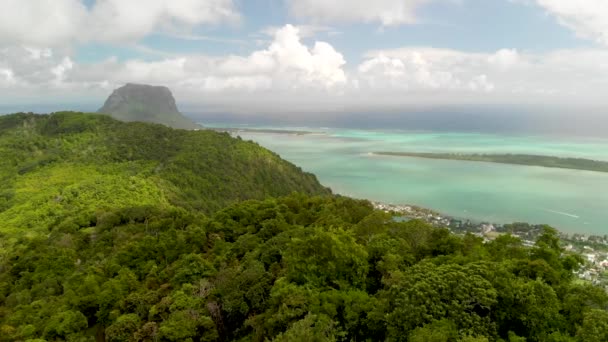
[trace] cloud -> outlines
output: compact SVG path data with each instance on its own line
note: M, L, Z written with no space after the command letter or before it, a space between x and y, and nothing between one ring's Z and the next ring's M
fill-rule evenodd
M0 70L4 70L3 74L9 86L15 87L28 86L33 85L43 87L48 87L56 85L62 81L74 64L68 56L59 57L53 54L53 50L21 47L0 48Z
M535 0L538 5L544 8L551 14L555 16L561 24L573 30L580 37L593 40L604 45L608 45L608 2L604 0Z
M294 25L298 30L300 38L309 38L314 37L320 34L325 34L329 36L335 36L343 33L330 26L322 25L308 25ZM269 36L274 37L277 31L283 28L283 26L269 26L260 31L261 34Z
M74 40L86 23L87 9L80 0L5 0L0 3L0 45L30 45L45 46L68 42Z
M383 26L395 26L405 24L411 24L416 22L416 10L423 5L433 0L377 0L373 1L363 0L287 0L290 12L295 16L301 18L309 18L316 22L334 23L337 22L354 22L379 23Z
M240 17L232 0L96 0L92 7L87 7L82 0L5 0L0 3L0 46L19 45L44 46L63 46L78 42L132 42L158 31L176 32L184 31L201 24L237 23Z
M546 53L533 53L523 52L512 49L503 49L489 53L473 53L455 50L424 47L409 47L400 49L373 51L369 52L354 74L350 75L358 91L358 96L353 96L353 101L361 101L376 105L389 102L394 105L411 104L425 105L448 104L501 104L524 105L528 104L543 105L550 104L587 105L604 105L603 90L608 84L608 50L600 49L581 49L559 50Z
M323 42L316 42L311 50L301 43L298 29L291 25L287 25L282 29L276 32L274 41L270 46L263 54L270 55L277 61L279 74L288 75L293 75L286 81L290 82L297 80L320 85L327 88L346 82L346 76L341 67L346 63L342 55L335 50L330 44Z
M310 92L332 92L348 82L344 69L345 59L330 44L323 42L316 42L310 48L301 42L298 28L287 25L275 32L273 40L266 49L255 51L247 56L232 55L221 57L214 57L203 55L190 55L151 61L135 59L124 61L112 58L93 64L77 64L68 56L67 51L18 47L13 47L0 49L0 85L11 86L31 90L70 88L74 89L89 88L105 92L110 88L129 82L164 84L190 94L211 93L215 95L239 92L258 92L271 90L278 93L299 91Z
M15 82L14 72L10 69L6 68L0 68L0 87L5 86L10 86L14 84Z
M358 86L366 86L371 89L388 90L429 91L435 90L448 91L476 91L491 92L495 87L486 74L487 68L495 64L500 65L504 63L502 59L505 52L501 50L494 54L488 55L462 52L454 50L430 48L404 48L394 50L374 51L367 54L367 59L358 67ZM480 68L483 64L486 67Z
M298 28L291 25L287 25L275 32L273 40L266 49L256 51L245 57L235 55L218 58L211 58L203 56L188 58L183 69L187 73L186 82L189 86L204 91L244 90L249 91L272 89L279 92L287 90L308 90L331 91L348 81L343 67L346 62L341 54L336 51L330 44L323 42L317 42L310 48L302 43Z
M47 100L65 104L73 100L99 102L114 88L128 82L168 85L174 92L179 102L216 110L317 111L346 107L367 108L380 108L384 106L455 104L604 104L603 90L608 87L608 49L574 49L537 53L508 49L482 53L427 47L407 47L366 52L359 64L347 64L343 55L327 42L304 43L299 27L286 25L273 31L272 39L263 47L244 55L211 56L199 54L172 56L158 56L156 60L129 59L121 60L114 57L95 63L82 63L75 60L71 49L23 47L19 46L0 47L0 86L3 103Z
M157 30L180 31L201 24L218 24L222 22L237 22L239 17L231 0L131 0L127 1L121 0L97 0L89 15L90 27L88 40L113 41L133 41L143 37Z
M495 53L487 57L488 64L501 69L506 70L523 62L517 50L513 49L500 49Z

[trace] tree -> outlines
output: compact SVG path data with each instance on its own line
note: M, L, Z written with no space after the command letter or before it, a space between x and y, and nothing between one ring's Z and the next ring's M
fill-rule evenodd
M440 266L436 266L429 263L421 263L404 272L395 272L387 282L391 289L385 293L391 302L390 311L387 317L389 336L397 340L402 339L403 334L429 323L445 318L454 323L459 331L467 334L484 336L494 334L494 326L491 319L491 314L496 301L497 295L496 291L488 281L479 275L475 268L449 264Z
M459 336L457 327L455 323L449 320L443 319L445 320L437 320L415 329L410 333L409 342L454 342L459 340Z
M287 275L289 279L299 284L308 284L321 287L328 286L347 290L350 286L361 288L365 285L365 277L368 270L367 253L364 247L358 244L350 233L338 228L327 230L316 227L302 232L304 236L294 237L285 252L285 261L287 265Z
M133 340L134 333L138 330L140 323L140 319L138 315L134 314L126 314L118 317L115 322L106 329L106 337L109 342L129 341Z
M81 312L70 310L62 311L52 316L44 328L44 336L49 339L65 339L70 335L84 330L88 326L86 317Z
M585 313L583 322L576 335L577 339L582 342L597 342L608 341L608 313L604 310L592 309Z
M333 342L337 341L335 334L335 329L331 320L326 316L308 314L305 318L292 324L288 330L283 333L278 334L277 337L272 340L274 342Z

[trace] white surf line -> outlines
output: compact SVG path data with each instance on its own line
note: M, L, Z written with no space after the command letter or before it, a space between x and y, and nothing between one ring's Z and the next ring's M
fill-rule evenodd
M558 214L570 217L577 219L581 217L574 214L558 211L550 209L542 208L544 211Z

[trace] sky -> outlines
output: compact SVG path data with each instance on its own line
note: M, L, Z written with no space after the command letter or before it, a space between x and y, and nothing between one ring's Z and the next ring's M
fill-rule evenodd
M504 106L569 108L572 112L584 108L604 109L608 105L605 94L608 89L608 0L144 0L0 0L0 110L98 109L113 89L127 83L141 83L168 86L173 92L181 109L191 111L300 113L444 106Z

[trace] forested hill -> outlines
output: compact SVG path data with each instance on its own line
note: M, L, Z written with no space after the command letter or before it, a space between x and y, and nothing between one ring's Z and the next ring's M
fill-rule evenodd
M314 175L303 172L297 167L257 144L233 138L227 134L204 130L196 131L177 130L156 124L134 122L130 123L121 122L104 115L63 112L49 115L19 114L0 116L0 182L0 233L10 230L45 229L63 224L81 226L92 225L100 211L141 205L174 206L210 213L238 201L284 195L296 192L311 194L328 194L329 190L320 185Z
M329 196L310 198L300 194L284 198L243 202L229 207L208 218L186 210L136 207L106 212L93 227L71 230L66 227L53 228L48 234L18 240L15 249L0 258L0 341L267 341L282 342L335 341L487 342L492 341L597 342L608 341L608 297L604 289L576 281L572 273L582 259L561 249L555 230L547 228L533 248L523 247L521 240L505 234L489 244L470 234L462 238L419 221L395 223L386 213L374 211L369 202Z
M505 234L488 243L473 235L456 236L447 229L433 227L421 221L395 222L390 214L375 210L369 202L331 195L310 175L255 144L210 131L183 131L152 124L118 122L106 116L77 113L58 113L48 116L17 114L0 118L0 341L75 341L211 341L336 342L340 341L483 342L595 342L608 341L608 297L606 290L578 280L573 273L584 259L563 249L555 230L547 226L531 249L515 237ZM301 192L278 198L265 198L294 192Z

